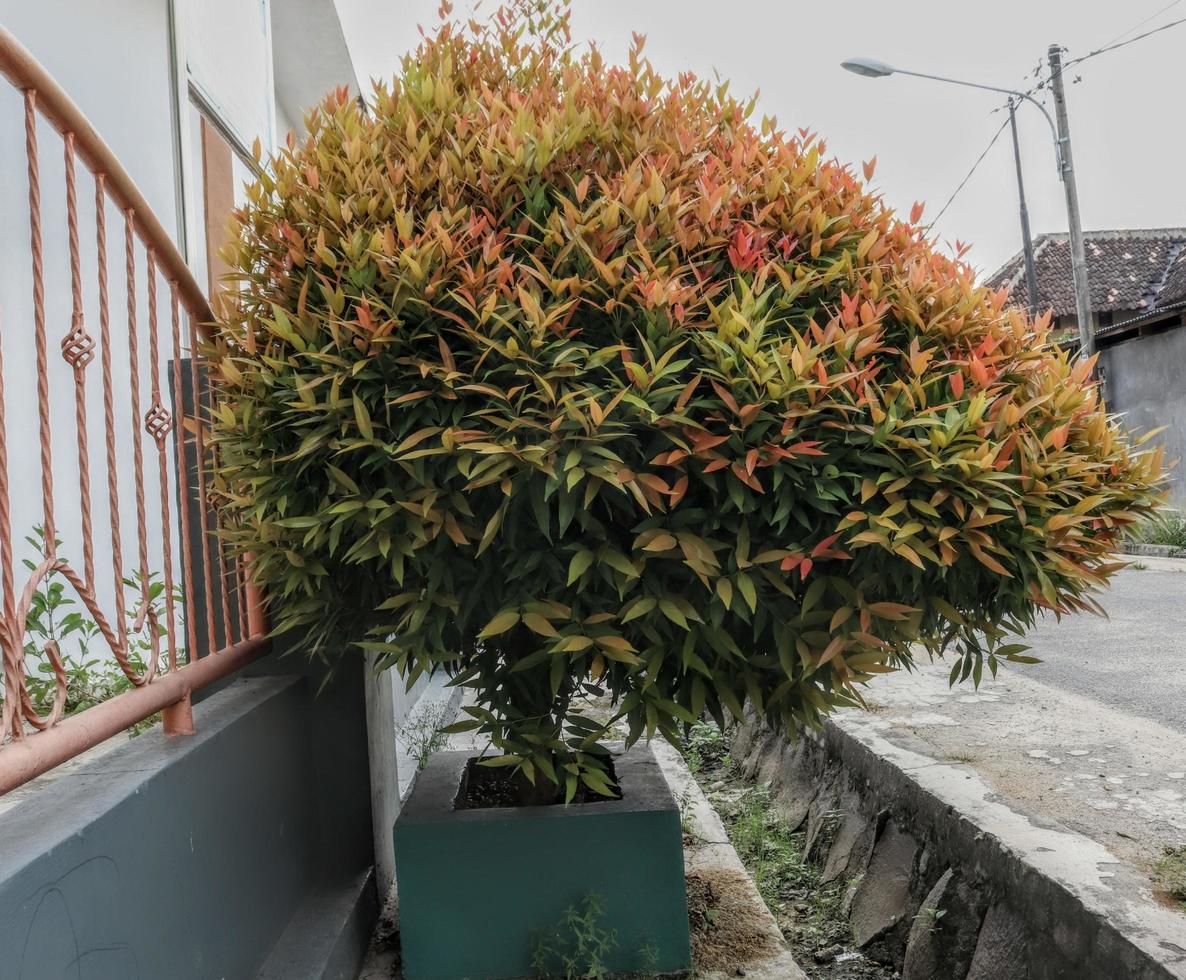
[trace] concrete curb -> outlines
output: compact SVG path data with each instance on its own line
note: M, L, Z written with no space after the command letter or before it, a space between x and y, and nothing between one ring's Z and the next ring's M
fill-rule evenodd
M1186 549L1165 545L1143 544L1128 542L1125 546L1125 553L1117 556L1122 560L1132 556L1143 557L1170 558L1182 559L1186 557Z
M717 971L697 970L696 980L726 980L727 976L743 975L754 980L808 980L791 953L785 950L784 938L773 916L769 911L731 842L720 817L688 769L679 751L659 737L650 742L652 750L670 790L681 811L681 819L695 841L684 845L685 872L718 869L723 869L745 879L748 885L749 903L755 910L760 910L762 931L768 935L771 946L784 950L774 956L744 964L742 973L727 974Z
M792 825L807 825L808 852L834 880L842 876L850 882L845 905L858 946L872 958L894 964L905 980L1016 980L1061 977L1146 980L1186 979L1186 917L1155 903L1145 878L1100 845L1051 822L1038 821L1009 809L971 767L941 762L893 744L862 723L855 713L830 719L822 733L803 736L794 745L751 722L735 730L733 754L748 776L770 783L772 800Z

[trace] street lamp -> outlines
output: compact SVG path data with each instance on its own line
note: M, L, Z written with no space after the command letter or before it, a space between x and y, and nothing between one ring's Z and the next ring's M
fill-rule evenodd
M883 77L893 74L895 70L892 66L875 59L858 57L846 60L841 63L842 67L851 72L866 77Z
M1028 296L1031 308L1035 308L1038 302L1032 244L1026 207L1014 110L1021 101L1027 101L1038 108L1049 125L1054 145L1058 172L1066 193L1073 276L1082 355L1090 356L1094 349L1085 254L1065 111L1058 47L1052 44L1049 53L1059 121L1058 127L1044 106L1026 92L902 69L872 58L851 58L840 63L843 68L862 77L877 78L900 74L999 93L1007 96L1016 165Z
M879 60L868 58L852 58L842 62L841 66L852 73L871 78L884 77L895 74L911 76L1000 93L1010 96L1010 101L1025 100L1037 107L1042 113L1050 128L1056 155L1056 161L1061 178L1064 166L1061 142L1058 135L1055 123L1044 106L1027 93L1022 91L970 82L947 77L915 72L895 67Z

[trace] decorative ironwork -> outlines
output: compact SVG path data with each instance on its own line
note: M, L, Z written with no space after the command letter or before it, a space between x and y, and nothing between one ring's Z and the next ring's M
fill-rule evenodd
M225 553L217 528L218 514L205 480L212 449L205 444L201 422L218 398L197 348L214 316L200 287L137 188L76 106L13 36L0 27L0 71L23 96L33 323L32 365L6 364L2 333L8 297L0 295L0 672L0 794L162 709L167 732L192 732L189 694L255 658L267 647L263 603L250 582L243 557ZM71 657L68 638L33 627L49 595L69 593L88 637L104 643L130 690L72 717L67 680ZM55 450L69 431L52 423L64 386L52 384L46 306L46 244L59 249L63 232L69 263L71 319L59 342L63 359L72 371L77 492L54 486ZM19 583L16 545L25 529L13 527L9 451L10 426L35 426L39 443L40 555L24 561L30 571ZM118 405L124 381L116 382L121 343L111 323L107 214L112 208L123 217L128 417L141 424L126 425ZM48 123L60 137L64 159L65 228L43 225L43 194L39 139L41 123ZM98 338L88 333L76 169L93 179ZM96 363L100 384L106 493L93 500L87 390L88 368ZM35 376L36 420L27 416L24 401L6 402L5 370L29 372ZM131 482L135 527L125 527L120 503ZM97 543L92 508L111 530L109 538ZM102 581L96 569L96 545L106 558ZM60 527L71 527L76 540L60 540ZM126 563L124 547L134 537L133 561ZM149 483L155 481L157 502L150 505ZM162 388L161 371L170 372L171 384ZM169 316L169 329L160 330L160 315ZM146 457L143 434L153 440ZM166 288L164 313L158 288Z
M146 413L144 419L145 431L159 443L163 441L172 431L172 416L164 407L155 401Z
M83 320L81 315L74 319L71 330L63 339L61 345L63 357L76 372L84 369L94 360L96 346L94 340L86 331L83 325Z

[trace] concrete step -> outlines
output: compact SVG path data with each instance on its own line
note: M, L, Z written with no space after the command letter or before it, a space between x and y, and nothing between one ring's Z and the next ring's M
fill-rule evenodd
M293 916L261 970L256 974L256 980L353 980L358 974L369 942L371 929L377 917L377 901L373 868L350 879L315 887Z

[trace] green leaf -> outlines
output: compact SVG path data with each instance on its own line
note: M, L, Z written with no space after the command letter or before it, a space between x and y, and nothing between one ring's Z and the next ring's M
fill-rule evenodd
M757 611L757 594L755 585L751 577L746 572L739 572L736 577L737 588L753 613Z
M803 600L801 608L802 615L806 616L823 595L826 589L827 585L826 579L818 578L808 587Z
M374 440L374 432L370 415L365 405L358 395L354 394L352 397L355 417L358 428L364 439L369 440Z
M581 773L581 781L594 792L602 796L609 798L615 798L617 794L613 790L605 776L595 770L586 770Z
M637 599L633 600L624 607L621 613L620 622L624 624L633 620L650 612L656 608L657 600L653 597L642 597Z
M439 729L440 733L449 735L466 733L477 729L481 727L484 722L470 719L457 722L450 724Z
M671 599L663 598L658 600L658 606L661 612L670 620L686 630L690 627L687 620L677 605Z
M524 761L521 756L512 754L483 758L478 763L486 767L494 768L516 766L521 765Z
M489 638L506 632L520 621L520 614L514 610L503 610L493 617L479 633L479 638Z
M601 560L611 567L625 575L629 579L635 579L639 577L639 573L631 561L619 552L612 549L607 549Z
M728 609L731 607L733 595L733 587L731 581L724 577L720 577L715 584L715 590L725 608Z
M536 634L547 637L555 637L559 635L558 631L555 628L548 620L538 613L527 613L522 616L522 623Z
M571 585L580 578L591 565L594 557L591 551L583 549L576 552L571 559L568 572L567 585Z

